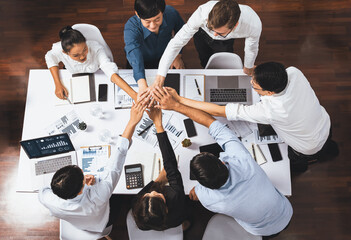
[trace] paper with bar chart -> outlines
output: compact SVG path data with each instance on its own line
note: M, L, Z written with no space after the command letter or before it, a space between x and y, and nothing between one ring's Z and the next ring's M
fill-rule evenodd
M184 128L181 120L177 118L171 113L167 113L163 112L162 122L165 130L168 134L168 137L173 148L174 149L180 144L184 137ZM156 135L156 129L154 125L152 120L145 114L142 119L137 126L135 131L134 136L135 137L142 140L146 142L154 147L158 147L158 143Z
M47 127L46 130L50 136L51 135L62 133L66 133L71 137L76 134L79 131L78 126L80 121L81 123L81 119L78 116L74 110L72 110L72 111L66 114Z

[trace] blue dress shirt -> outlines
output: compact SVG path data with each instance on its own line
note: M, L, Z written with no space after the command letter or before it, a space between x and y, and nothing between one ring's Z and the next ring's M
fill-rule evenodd
M144 62L153 61L158 61L161 57L168 43L172 37L172 32L177 33L185 23L177 11L172 6L166 6L163 16L163 21L159 29L159 33L157 34L153 33L143 26L140 19L136 15L130 18L125 25L124 31L125 51L128 60L133 69L133 75L135 80L137 81L142 78L145 78L145 73Z
M232 217L247 231L255 235L268 236L279 232L285 228L291 219L293 211L290 203L287 198L278 191L272 184L265 173L261 168L253 159L250 154L233 132L222 123L216 121L211 124L209 130L209 134L214 137L217 142L225 152L220 153L220 158L226 165L229 171L229 176L227 181L223 186L218 189L209 189L199 184L195 187L195 191L202 205L211 211L224 214Z

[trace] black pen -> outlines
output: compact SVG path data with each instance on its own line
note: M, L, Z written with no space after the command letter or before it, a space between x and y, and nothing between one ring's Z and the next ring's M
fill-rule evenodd
M199 87L199 86L196 79L194 79L197 89L197 90L199 94L200 96L201 94Z
M252 146L253 157L256 162L257 162L255 151L254 144L250 145Z
M138 137L139 136L146 132L153 124L154 123L151 124L144 129L140 132L138 133Z

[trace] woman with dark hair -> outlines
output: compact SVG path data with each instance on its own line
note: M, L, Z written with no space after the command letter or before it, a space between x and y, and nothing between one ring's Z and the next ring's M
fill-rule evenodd
M65 99L68 95L67 90L62 83L59 76L59 63L62 62L71 74L80 73L93 73L100 69L108 76L110 80L121 88L135 100L137 99L137 94L118 74L118 66L108 58L102 45L95 41L86 40L82 33L74 29L70 26L66 26L59 32L60 42L54 43L51 50L46 53L45 57L46 63L53 77L55 85L55 93L58 98Z
M144 230L156 230L160 231L178 226L184 222L186 218L185 199L185 194L181 175L177 167L177 161L172 147L169 141L167 134L164 130L162 124L162 114L161 110L152 107L149 113L148 111L149 116L153 121L156 128L157 136L164 164L164 168L160 173L158 177L155 181L152 181L147 185L138 193L136 201L132 209L134 219L139 229Z

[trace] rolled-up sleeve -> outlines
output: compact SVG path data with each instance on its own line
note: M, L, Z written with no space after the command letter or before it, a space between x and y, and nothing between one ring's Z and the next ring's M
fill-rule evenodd
M108 58L104 49L101 45L98 45L97 51L96 52L96 56L98 61L99 67L111 81L112 74L118 73L118 69L117 65Z
M237 103L230 103L226 105L225 110L227 119L231 121L236 120L242 120L256 123L269 124L270 124L269 115L269 111L265 108L263 103L261 102L254 104L249 106Z
M129 20L125 25L124 31L124 35L125 49L127 59L130 65L132 66L133 70L133 76L136 81L140 79L145 79L145 74L144 61L141 49L141 44L143 40L143 35L141 31L140 33L140 29L133 25L133 23Z

